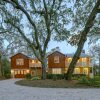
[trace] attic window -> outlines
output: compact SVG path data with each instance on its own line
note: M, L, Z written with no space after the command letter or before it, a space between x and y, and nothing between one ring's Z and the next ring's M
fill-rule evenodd
M16 65L24 65L24 59L16 59Z
M55 56L54 59L54 63L59 63L59 56Z

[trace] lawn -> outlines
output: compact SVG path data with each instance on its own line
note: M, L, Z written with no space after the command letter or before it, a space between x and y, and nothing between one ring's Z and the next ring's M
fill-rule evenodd
M100 87L100 82L99 84L95 83L93 82L95 81L91 81L91 83L87 82L82 83L82 81L76 80L66 81L68 80L56 80L56 81L48 79L44 80L29 80L26 79L18 81L14 84L16 84L24 86L35 87L50 88L89 88L96 87Z
M26 80L21 80L16 82L16 84L27 86L36 87L40 87L53 88L63 88L74 87L77 83L77 81L75 80L71 81L61 80L56 80L56 81L48 79L46 80L28 80L24 79Z

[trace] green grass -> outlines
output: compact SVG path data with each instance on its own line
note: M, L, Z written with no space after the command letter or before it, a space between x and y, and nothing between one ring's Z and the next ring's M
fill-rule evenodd
M79 84L86 85L84 86L96 87L100 87L100 76L96 76L92 79L89 79L85 77L81 78L78 83Z

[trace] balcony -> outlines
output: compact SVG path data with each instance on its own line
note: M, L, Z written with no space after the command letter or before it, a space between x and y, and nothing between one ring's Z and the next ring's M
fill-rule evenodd
M42 67L41 63L31 63L30 62L29 67Z

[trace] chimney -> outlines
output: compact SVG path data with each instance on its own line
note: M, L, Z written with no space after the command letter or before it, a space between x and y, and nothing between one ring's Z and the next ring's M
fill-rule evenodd
M85 50L82 50L82 53L85 54Z

